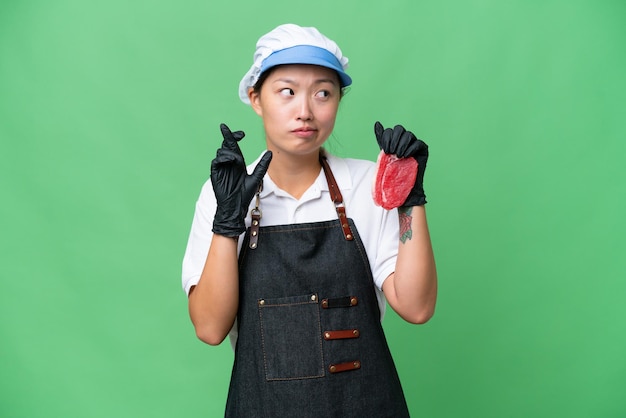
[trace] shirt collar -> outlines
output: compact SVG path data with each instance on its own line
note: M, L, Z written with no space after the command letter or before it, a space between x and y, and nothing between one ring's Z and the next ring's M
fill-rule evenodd
M342 190L348 190L352 188L352 181L346 161L329 153L325 149L325 153L327 160L339 187ZM263 181L263 188L260 194L261 199L262 198L272 193L275 193L278 188L268 175L265 175ZM322 169L313 186L312 187L316 186L320 191L329 191L329 187ZM259 157L254 162L248 166L248 173L251 173L258 163L265 152L264 150Z

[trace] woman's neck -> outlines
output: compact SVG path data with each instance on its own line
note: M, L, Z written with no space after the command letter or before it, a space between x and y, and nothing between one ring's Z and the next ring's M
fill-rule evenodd
M299 199L304 193L315 181L319 175L321 167L319 160L319 154L295 157L291 156L287 156L281 153L274 153L268 172L269 176L278 187L288 193L296 199Z

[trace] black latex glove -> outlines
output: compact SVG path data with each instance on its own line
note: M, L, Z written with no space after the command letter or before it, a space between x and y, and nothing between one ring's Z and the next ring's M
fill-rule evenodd
M410 157L416 159L418 163L418 171L415 179L407 179L407 181L414 181L414 185L406 200L402 206L417 206L426 204L426 199L423 187L423 179L428 157L428 147L426 143L416 138L412 132L406 131L404 127L400 125L396 125L393 129L389 128L385 129L380 122L376 122L374 127L376 138L380 148L387 154L393 154L400 158L406 158Z
M251 201L268 169L272 156L271 150L265 153L252 173L248 176L244 159L238 143L245 135L242 131L231 132L225 124L221 124L220 128L224 139L221 146L217 151L216 157L211 164L211 176L210 176L217 202L217 207L212 230L216 234L228 237L237 237L245 231L245 218Z

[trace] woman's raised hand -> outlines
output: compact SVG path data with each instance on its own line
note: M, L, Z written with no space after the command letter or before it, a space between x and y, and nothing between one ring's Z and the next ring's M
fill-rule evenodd
M227 125L221 123L220 127L223 138L223 142L211 164L211 176L210 176L217 202L217 208L212 229L215 234L231 237L237 237L245 231L245 219L248 208L252 199L268 169L272 156L271 150L265 153L251 175L247 173L245 161L238 143L245 135L243 131L231 132Z
M414 185L406 200L402 206L406 207L424 205L426 201L423 185L423 179L429 153L427 144L417 138L411 131L407 131L402 125L396 125L393 129L389 128L385 129L380 122L376 122L374 128L376 138L380 148L387 154L393 154L400 158L414 158L418 163L418 171L415 179L406 179L409 181L414 181Z

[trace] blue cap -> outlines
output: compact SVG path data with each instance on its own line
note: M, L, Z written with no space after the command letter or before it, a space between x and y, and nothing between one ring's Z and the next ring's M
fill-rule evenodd
M339 77L341 88L352 85L352 80L345 72L348 66L348 58L344 56L336 43L322 34L315 27L303 27L293 24L285 24L277 27L260 38L257 43L252 65L239 84L239 97L245 104L250 104L248 93L249 89L255 86L261 74L269 69L278 65L295 64L305 64L322 66L336 71Z
M303 64L316 65L328 68L334 70L338 73L340 79L341 87L345 87L351 85L352 81L351 77L346 74L341 64L334 54L323 48L309 45L299 45L274 52L265 59L262 63L259 76L271 68L279 65L292 64Z

